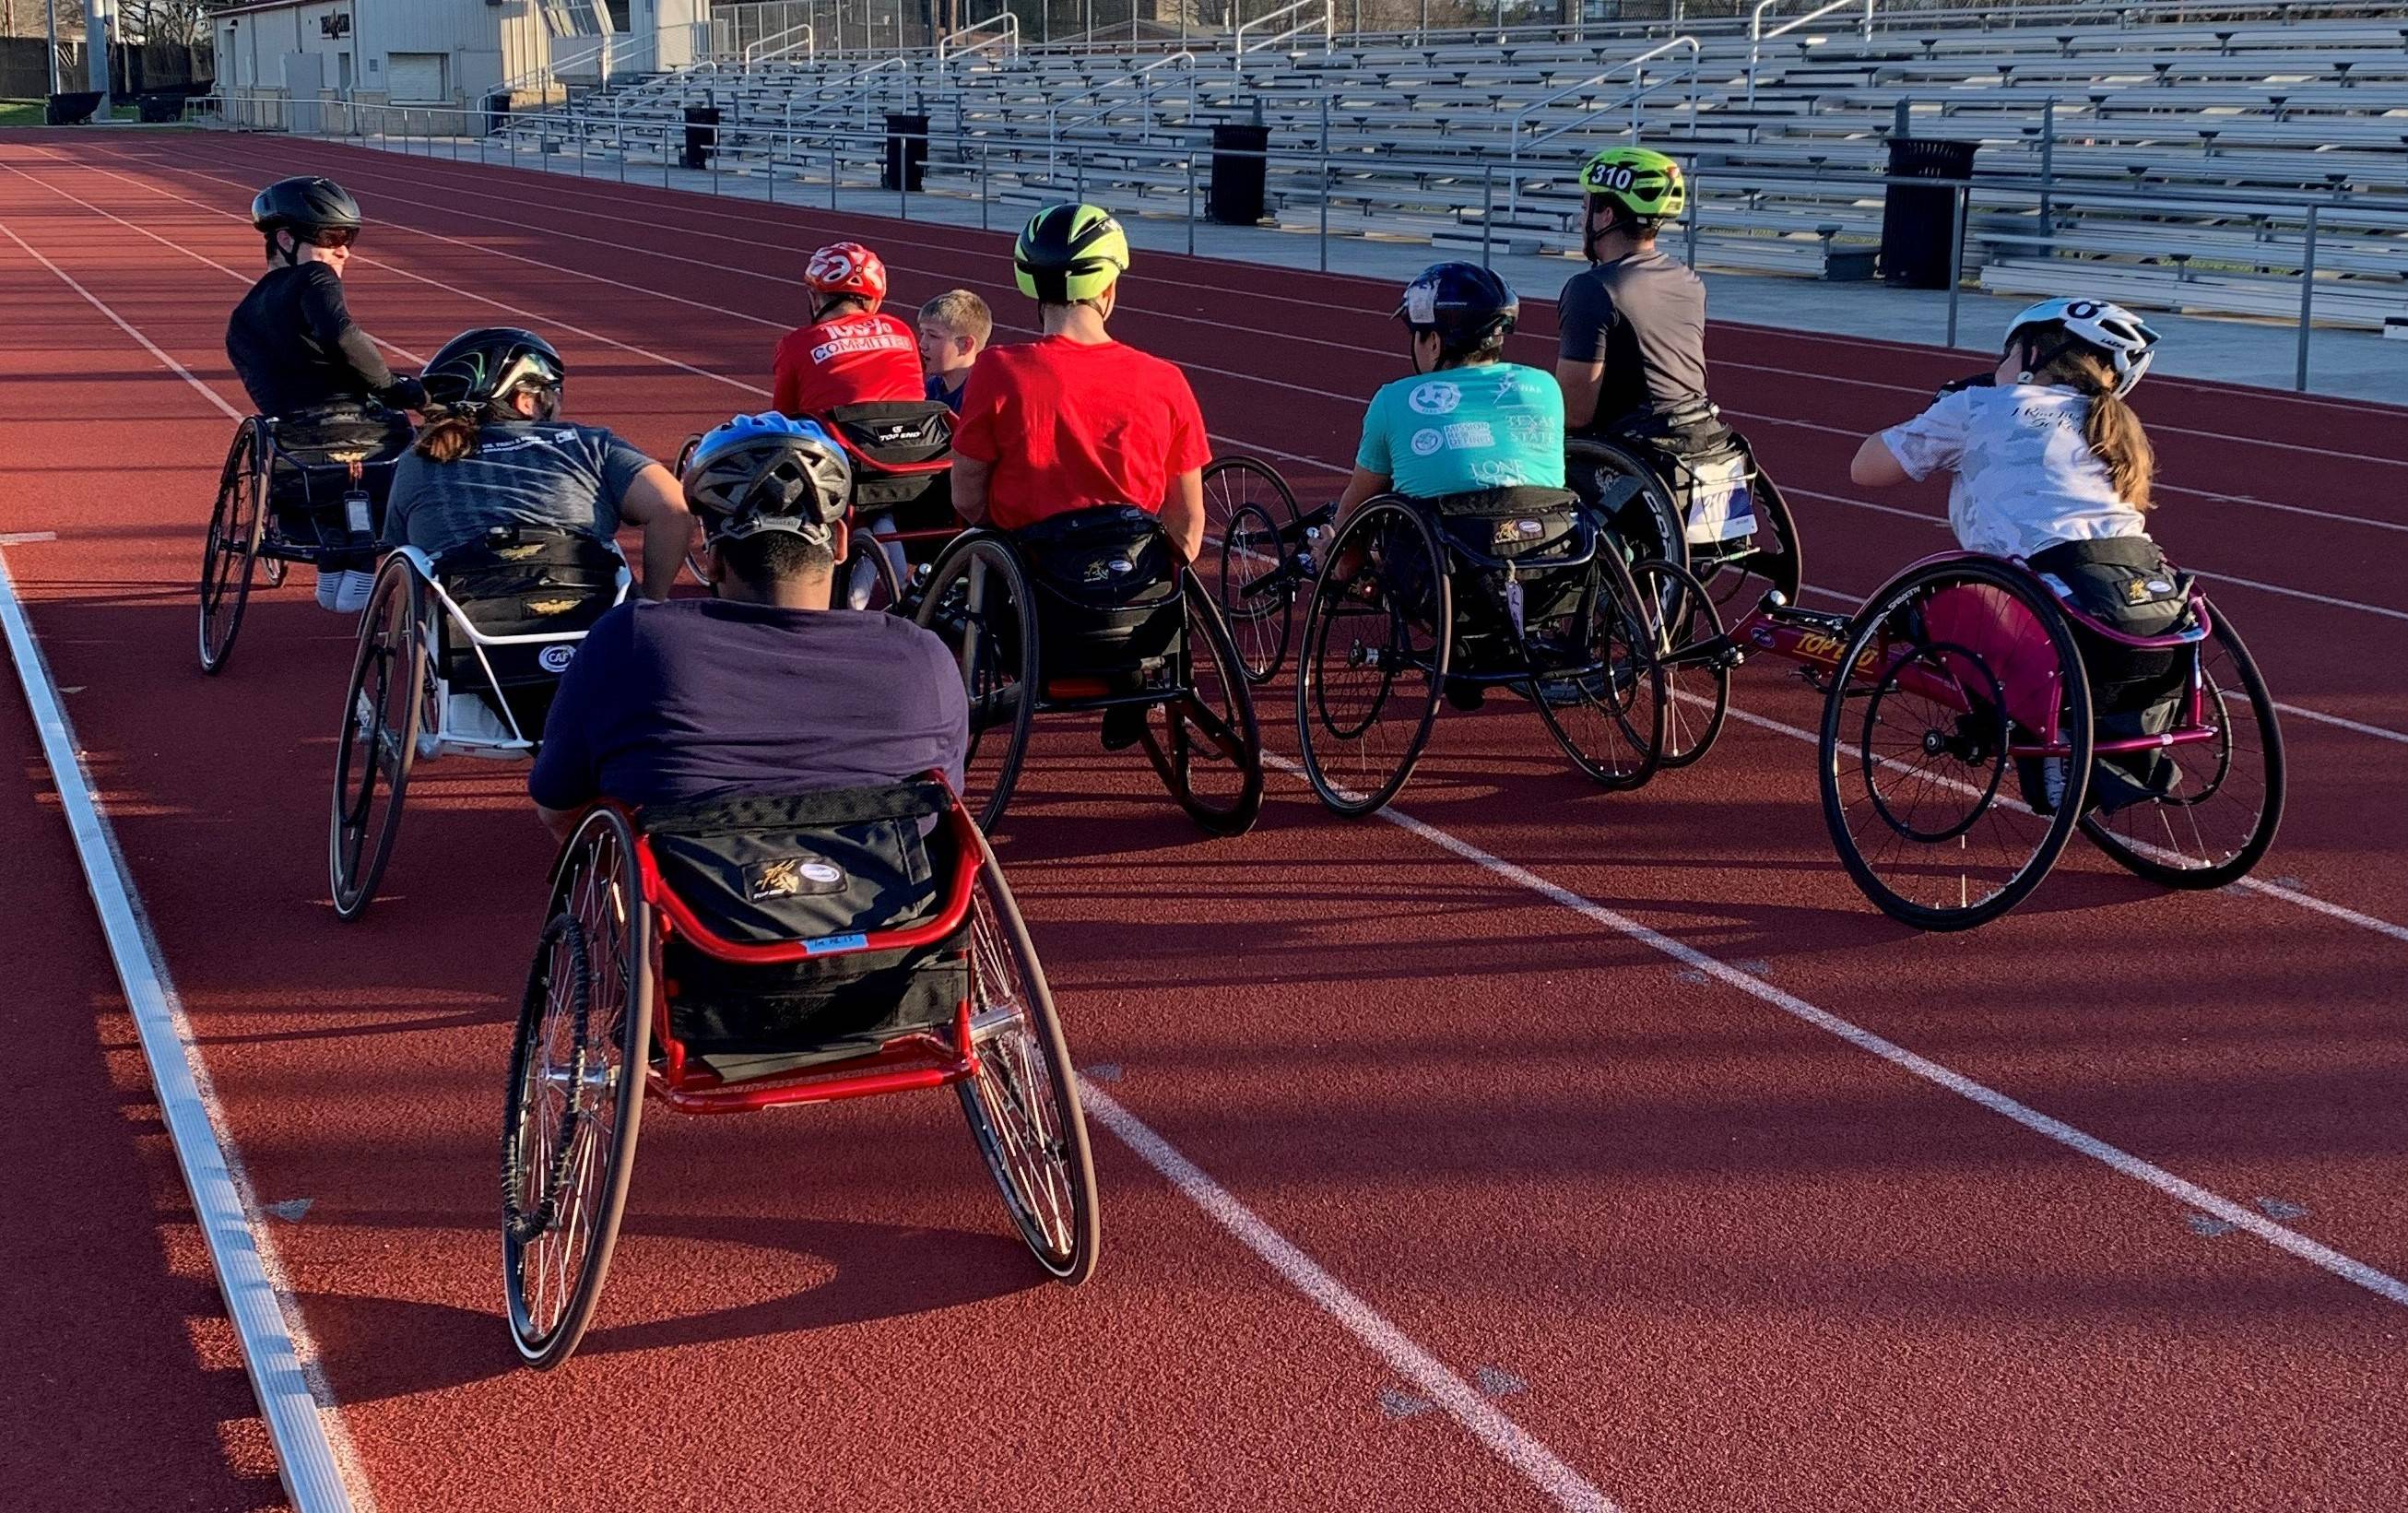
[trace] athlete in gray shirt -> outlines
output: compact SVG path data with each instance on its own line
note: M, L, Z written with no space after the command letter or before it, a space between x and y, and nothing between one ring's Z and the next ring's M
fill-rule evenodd
M1584 167L1584 246L1593 266L1568 281L1558 299L1559 352L1555 373L1564 396L1567 425L1574 431L1610 431L1640 413L1664 414L1706 398L1705 289L1694 273L1655 247L1658 230L1684 209L1685 192L1679 167L1670 158L1644 149L1617 147L1595 154Z

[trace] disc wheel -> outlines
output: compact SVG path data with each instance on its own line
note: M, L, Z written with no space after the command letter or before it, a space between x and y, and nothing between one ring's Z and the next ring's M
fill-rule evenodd
M953 650L968 696L969 750L965 763L964 801L971 807L982 830L992 830L1003 816L1025 755L1039 689L1034 608L1025 572L1013 546L994 532L971 531L958 538L936 562L914 617L918 625L936 632Z
M2280 824L2286 792L2286 757L2274 703L2245 644L2220 608L2207 606L2213 628L2198 648L2197 686L2200 716L2217 731L2214 741L2167 747L2157 757L2173 765L2161 796L2114 810L2094 807L2081 819L2085 836L2120 866L2163 886L2181 889L2220 888L2248 874L2270 848Z
M1567 620L1550 635L1531 638L1553 646L1533 672L1528 692L1559 746L1586 777L1611 791L1639 787L1657 771L1666 737L1668 689L1665 669L1656 654L1656 635L1637 584L1617 552L1602 540L1587 569L1588 580Z
M556 1366L576 1349L591 1320L618 1235L632 1170L649 1050L652 934L650 909L635 881L633 830L617 812L598 808L583 820L557 863L549 917L531 969L510 1057L502 1141L504 1281L509 1327L522 1361L539 1369Z
M1339 531L1310 602L1301 648L1296 703L1300 752L1308 781L1324 804L1342 815L1367 815L1387 803L1408 780L1434 724L1452 650L1453 595L1437 536L1424 515L1398 499L1387 497L1366 503Z
M1875 596L1851 627L1825 704L1817 777L1826 821L1841 860L1860 890L1884 913L1921 929L1940 931L1971 929L2012 910L2043 879L2071 837L2087 785L2092 737L2090 697L2079 653L2065 621L2027 577L2000 564L1957 560L1910 569ZM2010 688L1991 653L1926 634L1935 600L1950 592L1986 594L2004 637L2051 655L2060 743L2051 756L2015 756L2012 747L2033 748L2038 738L2008 713L2025 695Z
M389 556L371 591L344 703L343 728L338 738L330 830L330 883L337 916L349 921L359 916L372 901L394 843L425 708L429 669L423 629L428 611L427 587L401 555Z
M1185 612L1182 694L1148 709L1141 740L1154 769L1182 808L1206 831L1224 836L1246 833L1259 817L1265 783L1260 731L1240 655L1213 601L1193 570L1181 573Z
M208 525L199 584L198 656L203 671L214 676L230 661L246 606L264 530L263 483L257 427L248 420L240 425L225 459Z
M1683 768L1701 758L1713 746L1724 728L1728 709L1731 663L1723 622L1712 598L1691 574L1658 559L1638 562L1630 570L1639 604L1651 622L1655 653L1663 669L1665 721L1659 765L1666 770Z
M979 877L973 888L969 947L972 1040L978 1062L976 1074L956 1086L971 1133L1022 1238L1048 1275L1074 1286L1093 1274L1099 1253L1099 1218L1092 1156L1076 1076L1047 983L1014 901L990 848L980 839Z
M1275 468L1255 457L1232 455L1214 459L1203 471L1207 559L1216 599L1250 682L1266 683L1283 663L1292 633L1297 586L1291 569L1302 529L1300 513L1292 491Z
M1609 538L1619 545L1626 564L1654 557L1685 569L1689 566L1684 526L1677 502L1651 463L1637 449L1612 441L1583 437L1568 440L1566 484L1595 511Z

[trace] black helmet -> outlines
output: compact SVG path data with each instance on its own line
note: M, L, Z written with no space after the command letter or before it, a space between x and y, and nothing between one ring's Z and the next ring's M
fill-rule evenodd
M556 350L541 337L524 329L494 327L468 330L446 344L427 365L421 378L432 406L485 409L498 404L518 389L530 387L549 391L555 405L566 378L565 364Z
M1396 314L1412 332L1434 331L1439 337L1443 353L1458 356L1499 345L1514 329L1518 320L1518 296L1500 276L1477 265L1449 261L1428 267L1407 286Z
M295 241L335 246L354 239L364 224L361 209L352 195L335 181L322 177L304 176L284 179L266 187L254 197L251 213L255 227L266 237L271 256L280 254L276 235L280 230L292 232Z

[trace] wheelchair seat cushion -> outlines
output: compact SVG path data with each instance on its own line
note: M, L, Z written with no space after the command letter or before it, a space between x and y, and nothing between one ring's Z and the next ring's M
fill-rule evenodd
M638 817L664 886L718 938L739 946L804 942L842 949L867 933L923 926L939 914L956 869L977 861L958 855L949 829L922 829L951 802L942 786L923 781L887 787L698 800L650 806ZM868 1054L894 1036L949 1026L967 990L966 923L936 943L917 947L808 957L794 963L764 965L725 960L709 945L671 929L662 952L674 1034L695 1054L761 1055L824 1061Z
M1014 532L1027 567L1038 622L1042 665L1047 674L1125 671L1174 649L1182 623L1178 577L1168 543L1154 516L1131 505L1082 510L1050 517Z

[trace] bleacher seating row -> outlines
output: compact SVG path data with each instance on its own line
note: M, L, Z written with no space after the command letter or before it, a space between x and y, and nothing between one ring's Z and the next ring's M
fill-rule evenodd
M1844 13L1759 45L1734 21L1695 22L1695 76L1685 46L1651 62L1637 82L1626 61L1668 38L1663 22L1587 28L1585 37L1322 38L1237 55L1225 43L923 57L792 59L650 76L511 119L506 132L523 148L622 154L673 154L691 106L717 108L719 166L825 181L835 141L842 182L874 183L884 116L912 112L931 118L926 191L1032 204L1077 191L1126 213L1183 215L1208 171L1211 126L1254 122L1268 131L1268 219L1283 226L1467 246L1578 255L1576 162L1629 128L1694 162L1695 252L1701 266L1861 278L1880 239L1888 143L1899 132L1979 143L1964 253L1968 275L2002 293L2061 288L2073 260L2089 286L2151 308L2296 315L2314 209L2316 319L2370 327L2408 314L2408 11L2293 4L2220 7L2212 23L2172 7L1883 12L1866 34Z

